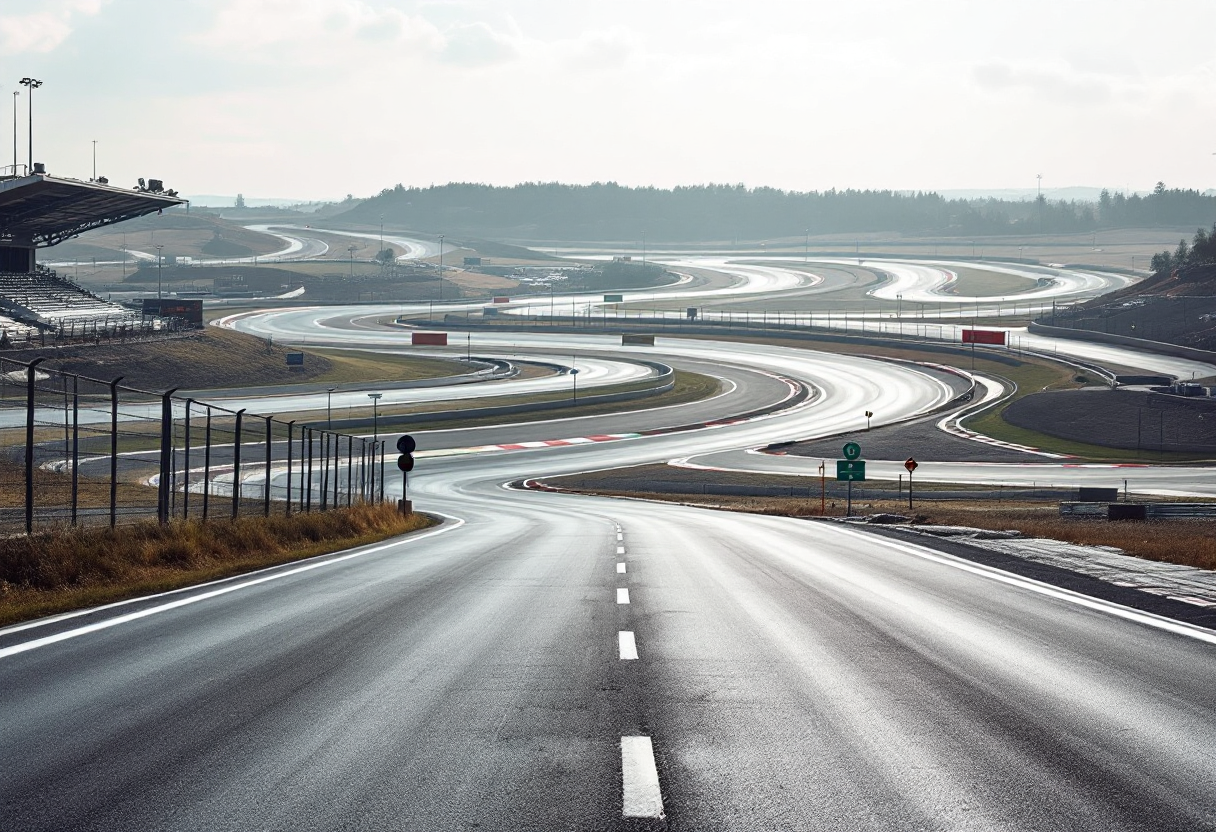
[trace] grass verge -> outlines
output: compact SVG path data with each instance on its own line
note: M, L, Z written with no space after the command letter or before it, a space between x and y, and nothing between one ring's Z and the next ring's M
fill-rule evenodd
M26 537L11 537L0 541L0 625L169 590L371 543L433 525L430 518L422 514L400 515L394 505L385 503L288 517L244 518L231 522L176 521L163 527L151 522L109 529L67 528Z

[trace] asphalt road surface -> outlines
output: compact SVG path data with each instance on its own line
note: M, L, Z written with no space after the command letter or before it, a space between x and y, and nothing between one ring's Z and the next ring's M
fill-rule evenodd
M491 477L478 483L450 479L431 496L463 519L436 532L330 559L307 571L289 567L221 584L222 596L192 591L1 636L0 810L11 829L760 829L1193 830L1212 827L1213 635L1103 606L905 544L812 523L561 495L501 492ZM622 762L622 738L648 738L661 806ZM625 818L626 810L663 815L662 819Z

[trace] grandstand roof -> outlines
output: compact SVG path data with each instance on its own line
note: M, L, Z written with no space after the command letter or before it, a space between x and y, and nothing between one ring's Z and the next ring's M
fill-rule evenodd
M0 244L32 245L38 247L51 246L89 230L156 212L162 209L182 204L184 200L162 194L139 190L130 190L89 182L51 177L43 173L0 180Z

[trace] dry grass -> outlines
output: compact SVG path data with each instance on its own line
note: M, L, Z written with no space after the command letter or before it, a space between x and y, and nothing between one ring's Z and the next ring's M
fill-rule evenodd
M1201 520L1127 521L1081 520L1060 518L1057 504L1030 503L996 504L990 502L934 501L917 499L910 513L905 501L854 501L853 515L888 513L912 516L916 524L965 526L993 530L1018 530L1028 537L1047 538L1082 545L1116 547L1133 557L1216 570L1216 523ZM584 493L641 498L734 511L782 516L805 517L820 516L820 503L818 499L687 495L583 489L571 489ZM843 501L828 503L826 515L840 517L846 513Z
M66 529L0 540L0 625L198 583L365 544L424 528L433 522L421 514L400 515L392 504L367 505L328 512L266 518L245 518L232 522L177 521L165 526L150 523L99 529Z

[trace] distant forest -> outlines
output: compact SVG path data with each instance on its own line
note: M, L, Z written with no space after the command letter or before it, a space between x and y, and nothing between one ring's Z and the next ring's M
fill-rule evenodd
M1075 233L1122 227L1203 227L1216 221L1216 198L1193 190L1169 189L1161 182L1149 196L1102 193L1100 202L1051 201L1042 196L1034 201L944 199L936 193L859 190L800 192L726 185L689 186L670 189L624 187L611 182L586 185L528 183L507 187L460 183L420 188L391 187L338 216L344 220L374 225L380 222L424 232L522 240L589 241L672 242L758 240L839 233L889 232L916 235L964 236Z

